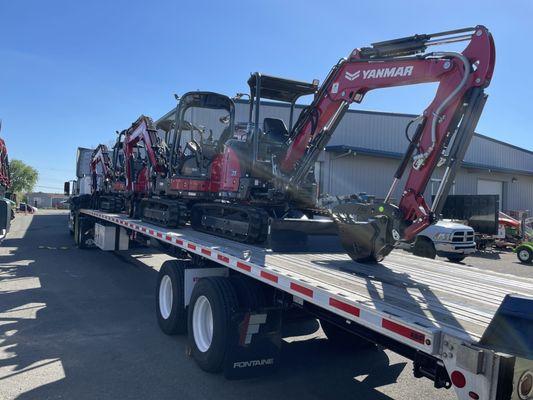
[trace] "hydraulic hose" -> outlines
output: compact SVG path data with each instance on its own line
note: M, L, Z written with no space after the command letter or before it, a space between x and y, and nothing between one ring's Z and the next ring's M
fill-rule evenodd
M415 156L415 160L421 158L425 160L431 153L434 149L436 141L436 134L437 124L441 117L441 113L465 86L470 75L470 63L467 57L462 54L455 52L436 52L431 54L431 56L438 57L451 57L458 58L463 63L465 72L461 81L459 84L438 107L433 114L431 129L431 135L432 143L425 153Z

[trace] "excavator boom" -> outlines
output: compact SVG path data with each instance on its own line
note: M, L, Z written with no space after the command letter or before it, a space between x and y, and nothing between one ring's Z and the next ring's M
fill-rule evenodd
M291 133L288 147L279 164L279 170L294 189L302 183L352 102L360 103L368 91L383 88L433 82L439 83L435 98L417 120L418 124L383 205L358 205L354 207L343 205L334 212L341 234L341 239L353 259L379 259L385 256L399 239L410 240L434 221L443 204L460 162L463 158L486 100L483 89L490 85L495 61L495 50L492 36L485 26L427 35L420 35L377 43L368 48L356 49L334 67L318 91L311 105L304 110ZM445 172L432 207L428 206L423 195L430 178L438 164L444 166ZM425 52L428 46L459 41L469 41L463 52ZM399 182L408 168L407 180L397 207L390 203Z
M135 173L135 169L133 165L135 156L134 151L135 147L141 142L143 142L150 165L154 172L164 174L167 168L164 151L160 142L157 136L157 132L154 126L152 119L146 116L142 115L125 131L124 145L126 180L126 187L128 191L134 192L136 179Z

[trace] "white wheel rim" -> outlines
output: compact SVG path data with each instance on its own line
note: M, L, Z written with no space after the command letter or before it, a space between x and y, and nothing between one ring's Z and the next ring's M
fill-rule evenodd
M171 278L167 275L164 275L161 281L159 289L159 306L161 315L164 319L168 319L171 313L173 300L173 294Z
M519 251L518 256L522 261L527 261L529 258L529 252L525 249L523 249Z
M201 352L205 352L210 348L213 335L213 318L212 309L209 301L206 296L201 295L196 301L194 306L192 319L193 327L193 336L197 347Z

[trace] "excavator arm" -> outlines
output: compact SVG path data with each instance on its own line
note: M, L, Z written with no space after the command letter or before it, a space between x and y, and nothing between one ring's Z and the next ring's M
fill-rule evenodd
M368 91L383 88L433 82L439 83L433 100L417 120L418 124L383 205L342 205L333 214L340 224L341 240L353 259L382 259L399 239L409 240L432 223L442 207L459 165L463 158L486 100L483 89L490 84L495 62L495 48L491 33L483 26L476 27L428 35L420 35L372 44L370 48L355 49L348 58L340 61L332 70L318 91L311 105L304 110L291 133L287 149L279 164L279 169L291 186L297 187L302 183L319 154L323 150L351 103L360 103ZM431 209L422 195L437 165L443 165L446 170ZM425 52L428 46L468 40L466 48L461 52ZM406 169L410 170L397 207L389 203Z
M108 149L106 145L100 143L93 152L91 159L90 167L92 178L92 191L95 192L98 190L98 165L100 165L102 170L101 173L106 181L112 178L112 173L111 162Z
M128 191L134 191L135 176L134 172L133 163L135 155L134 152L135 147L141 142L143 142L147 157L154 173L165 174L167 170L163 145L157 136L157 131L151 118L141 115L124 133L124 144L126 180L126 187Z

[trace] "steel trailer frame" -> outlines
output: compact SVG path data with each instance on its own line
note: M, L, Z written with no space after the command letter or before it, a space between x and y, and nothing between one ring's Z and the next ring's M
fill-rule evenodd
M86 227L95 222L114 225L125 229L130 235L156 239L167 246L187 253L204 264L226 268L269 286L282 293L288 301L318 317L413 360L415 377L426 377L432 379L436 387L453 387L459 399L521 399L517 392L520 381L527 374L533 375L533 346L528 342L526 354L514 354L495 340L487 337L487 329L506 316L503 305L509 298L508 294L514 292L526 301L528 308L533 302L533 280L489 272L438 261L421 259L411 255L391 256L379 267L355 263L346 254L280 253L264 248L236 242L196 231L190 228L170 229L153 225L118 214L83 209L79 211ZM533 324L533 311L521 311L528 321L521 325L527 338Z

